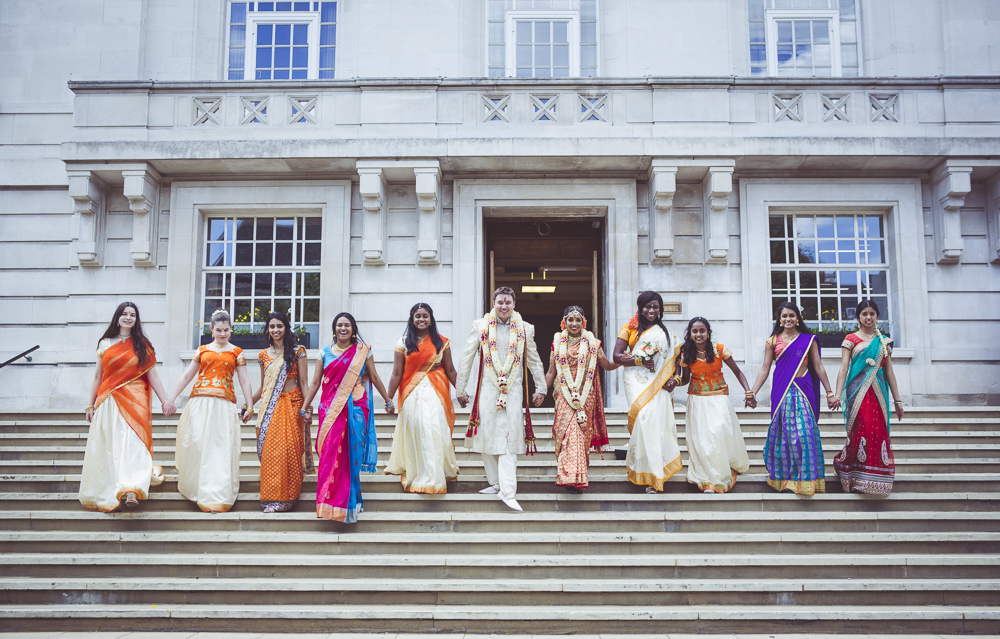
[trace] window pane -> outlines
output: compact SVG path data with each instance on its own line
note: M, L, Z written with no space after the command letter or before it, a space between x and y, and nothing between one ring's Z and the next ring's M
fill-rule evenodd
M837 237L844 238L848 238L855 237L854 219L853 216L836 216L835 220L836 222L836 229Z
M836 254L835 241L831 240L820 240L818 243L818 259L819 263L836 263Z
M204 311L203 319L207 325L212 315L215 311L223 306L223 300L218 298L205 298Z
M307 37L308 29L308 25L304 24L295 24L293 30L293 44L304 46L308 44Z
M588 21L594 21L597 19L596 4L596 0L581 0L580 3L581 20Z
M206 275L206 289L205 294L208 296L218 297L223 295L223 274L219 273L210 273Z
M245 25L233 25L230 30L230 47L244 47L246 38L245 33L246 33L246 29ZM242 63L238 66L242 67Z
M855 16L855 0L839 0L839 11L841 19L853 19Z
M258 243L256 246L256 266L273 266L273 257L272 259L273 248L273 244L269 243Z
M321 262L321 244L317 243L306 243L305 248L305 259L304 264L308 266L318 266Z
M331 69L335 68L335 53L336 49L332 47L324 47L320 49L320 56L319 65L321 69Z
M551 51L549 45L537 45L534 47L535 55L535 60L534 62L535 66L551 66L552 62L550 57Z
M231 8L230 23L246 23L246 2L235 2L231 4Z
M534 31L535 37L534 41L537 43L550 43L550 37L551 23L546 21L534 22L535 27Z
M838 321L841 319L837 302L837 298L833 297L820 297L820 308L821 314L820 319L826 321Z
M769 234L770 238L781 238L785 237L784 230L784 216L769 216Z
M764 22L753 21L749 23L750 42L765 42L765 27Z
M839 271L840 283L840 291L842 296L847 295L857 297L859 292L857 271ZM853 305L858 304L856 299Z
M841 45L841 62L844 67L854 67L858 65L857 44L850 44L848 45Z
M787 263L785 252L785 241L772 241L770 243L771 264L783 264Z
M254 295L257 297L271 297L272 273L255 273L255 282Z
M274 310L285 314L291 316L290 318L293 322L297 319L293 317L291 299L287 298L282 298L280 299L275 299L273 306Z
M869 271L869 278L870 294L873 296L887 294L887 286L886 271ZM885 314L884 307L883 307L883 315Z
M291 52L290 48L284 47L275 48L274 53L274 67L277 69L286 69L290 67L290 56Z
M807 43L811 41L810 30L811 21L794 21L794 41L797 43Z
M291 42L291 25L285 24L279 24L274 26L274 44L280 46L288 46Z
M516 77L529 77L529 78L533 76L532 69L529 67L518 67L516 71Z
M300 69L308 67L308 47L295 47L293 50L292 66L298 69Z
M552 48L554 49L553 64L557 66L569 66L569 45L557 45Z
M307 217L305 220L305 239L314 240L322 240L322 217Z
M292 266L292 243L279 243L275 245L274 266Z
M236 266L253 266L253 243L238 243L236 246Z
M777 31L777 41L780 43L788 43L792 42L792 21L776 21Z
M253 273L237 273L235 276L235 282L234 295L240 297L251 297L252 292Z
M817 236L826 238L834 236L833 225L833 216L817 216L816 220Z
M294 218L278 218L276 221L276 239L281 240L293 240L294 224Z
M516 64L519 66L531 66L532 62L532 45L517 45L516 50Z
M840 316L844 321L849 322L855 320L856 307L859 301L857 297L853 295L849 295L841 298L840 303Z
M818 291L817 284L817 275L815 271L801 271L798 273L800 292L803 294L811 294L815 295Z
M569 67L555 67L552 73L552 77L569 77Z
M750 45L750 52L751 62L757 64L762 64L766 62L766 46L762 44L760 45Z
M257 28L257 45L272 45L272 35L273 25L265 24L260 24Z
M300 321L314 322L319 320L319 312L320 300L316 299L307 299L303 301L303 313L299 320Z
M320 45L325 46L331 46L336 44L336 26L331 24L329 25L325 24L321 26L320 33Z
M596 45L581 45L581 67L596 67L597 63L596 52ZM568 57L568 49L567 51L567 59Z
M779 295L786 295L788 292L788 285L787 281L788 277L788 272L782 271L772 271L771 276L771 284L772 294Z
M303 290L300 294L307 295L320 295L320 273L306 273L304 276Z
M837 240L838 247L839 263L844 264L852 264L856 263L855 244L854 240Z
M793 52L793 47L790 45L780 45L776 47L777 60L780 65L788 65L792 64Z
M250 319L250 311L251 307L249 299L239 299L234 300L233 309L233 318L234 322L246 321L246 320Z
M552 77L551 68L549 67L539 67L534 70L534 77Z
M222 241L225 239L225 219L209 219L209 240Z
M807 240L799 240L797 243L797 251L798 263L803 264L813 264L817 262L816 245L815 241Z
M589 43L596 42L596 23L590 22L585 22L580 25L581 29L581 43Z
M748 12L750 20L763 20L765 8L764 7L766 0L748 0Z
M256 51L256 69L267 69L271 68L271 49L266 47L258 47ZM260 79L270 79L269 78L257 78Z
M292 273L276 273L274 276L274 296L290 296L292 287Z
M531 43L532 39L531 35L532 23L525 21L520 21L516 23L516 43Z
M321 2L321 22L336 22L336 14L337 2Z
M568 22L553 22L553 36L552 41L555 43L568 43Z
M805 320L814 321L819 318L818 311L818 298L814 297L800 297L800 303L802 311L802 318Z
M829 44L814 45L813 52L813 60L815 65L819 67L828 67L832 65L831 52L831 48Z
M830 43L830 32L829 21L812 21L813 41L815 43Z
M276 11L291 11L291 2L276 2Z

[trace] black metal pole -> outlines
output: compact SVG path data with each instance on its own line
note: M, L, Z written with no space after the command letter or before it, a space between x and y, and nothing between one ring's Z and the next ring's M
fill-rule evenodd
M40 348L40 345L36 345L31 348L0 364L0 369L23 357L28 361L32 361L28 354Z

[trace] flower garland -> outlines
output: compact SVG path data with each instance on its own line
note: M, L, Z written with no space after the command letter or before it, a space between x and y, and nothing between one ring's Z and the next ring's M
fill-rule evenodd
M560 335L556 360L559 384L566 401L575 412L577 421L581 426L586 424L587 418L584 405L592 390L596 367L598 349L600 342L591 332L584 330L581 335L581 340L578 352L577 372L575 378L570 379L568 374L570 370L568 353L569 345L569 337L568 330L563 330Z
M509 378L512 372L520 368L526 340L525 332L521 316L516 312L512 312L510 319L510 334L505 365L503 370L498 370L493 362L499 361L496 332L497 322L496 313L494 309L483 318L488 324L480 333L484 367L489 370L499 391L496 404L496 410L500 411L506 408L509 385Z

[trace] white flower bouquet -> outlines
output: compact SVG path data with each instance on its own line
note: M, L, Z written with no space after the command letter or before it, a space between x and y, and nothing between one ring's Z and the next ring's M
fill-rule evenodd
M653 342L648 340L642 342L634 351L634 355L644 360L653 359L659 351L658 346Z

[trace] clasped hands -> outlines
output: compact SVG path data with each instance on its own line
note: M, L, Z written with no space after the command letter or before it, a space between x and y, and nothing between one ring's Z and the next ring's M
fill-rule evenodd
M531 402L534 407L540 407L545 397L545 393L536 393L532 395ZM457 395L457 397L460 407L465 408L469 402L469 398L468 394Z

